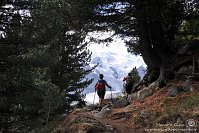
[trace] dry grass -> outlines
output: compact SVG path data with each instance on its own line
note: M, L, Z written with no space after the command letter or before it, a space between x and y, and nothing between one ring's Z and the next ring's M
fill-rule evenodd
M175 97L168 97L168 93L170 86L174 85L175 83L176 82L171 82L165 87L159 90L151 96L150 96L146 98L141 102L137 100L138 101L133 101L128 107L116 109L113 109L111 114L109 117L101 119L97 118L94 118L98 121L104 124L105 125L112 125L114 128L114 132L126 132L126 133L134 131L135 132L143 132L143 129L147 127L154 127L156 122L165 122L173 119L177 119L180 115L184 120L192 118L197 119L199 118L199 92L197 88L199 88L199 82L194 82L195 88L196 88L194 92L188 93L181 93L179 94ZM149 113L148 123L143 120L144 119L140 117L140 113L143 109L148 115ZM115 115L125 113L129 115L124 117L126 118L122 118L118 117L117 120ZM78 110L76 113L72 113L72 115L86 114L86 112L82 112ZM104 103L110 102L110 100L108 100ZM69 117L72 119L72 116Z

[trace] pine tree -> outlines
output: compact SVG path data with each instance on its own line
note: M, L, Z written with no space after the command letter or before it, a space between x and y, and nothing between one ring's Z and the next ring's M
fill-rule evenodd
M1 130L7 132L14 132L18 131L23 132L40 132L41 127L46 125L58 114L62 113L71 109L70 105L72 101L78 101L78 105L84 104L83 100L84 96L81 93L85 87L91 83L91 79L84 80L85 75L92 71L83 69L87 64L90 58L90 54L87 48L87 44L83 42L87 32L87 19L85 19L87 10L86 6L81 7L82 2L74 1L50 1L42 0L40 1L2 1L0 12L7 12L1 15L2 17L0 25L1 32L0 45L1 54L0 71L1 107ZM23 9L27 12L26 17L19 11ZM10 7L4 7L8 4L13 5Z
M132 77L134 81L134 85L139 82L140 82L141 77L139 75L136 67L134 67L130 72Z
M172 70L172 61L178 49L181 44L177 40L180 36L179 28L183 25L184 22L187 22L187 19L198 11L198 0L160 0L127 0L123 1L117 0L112 1L100 0L96 5L94 12L94 16L95 16L93 20L95 24L94 27L98 30L105 30L109 31L111 30L115 32L114 36L115 35L122 37L126 42L129 52L136 54L140 54L147 65L149 69L155 69L159 71L158 79L160 88L166 85L166 76L167 70ZM198 23L192 21L194 25Z

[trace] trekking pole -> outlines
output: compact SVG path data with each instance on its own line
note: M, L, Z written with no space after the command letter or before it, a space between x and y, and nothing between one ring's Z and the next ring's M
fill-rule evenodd
M96 93L96 89L95 91L93 103L94 106L95 97Z
M112 90L110 88L111 94L111 100L113 103L112 94Z
M125 91L126 85L124 81L123 84L123 88L122 92L125 96Z

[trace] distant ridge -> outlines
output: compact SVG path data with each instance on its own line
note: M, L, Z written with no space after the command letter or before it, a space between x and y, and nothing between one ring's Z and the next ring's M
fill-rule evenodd
M85 95L86 94L94 92L94 88L95 84L99 78L98 77L98 76L101 72L104 76L104 79L107 80L108 84L110 84L115 91L122 91L123 87L123 77L125 77L132 68L134 68L137 63L137 60L134 59L137 57L133 58L132 57L130 58L128 57L121 60L121 56L120 59L116 53L101 53L103 54L93 55L92 56L89 66L86 67L89 68L92 66L97 65L97 67L88 75L85 77L89 79L94 78L94 80L84 91ZM144 75L146 70L146 69L143 65L140 65L137 69L139 74L142 79Z

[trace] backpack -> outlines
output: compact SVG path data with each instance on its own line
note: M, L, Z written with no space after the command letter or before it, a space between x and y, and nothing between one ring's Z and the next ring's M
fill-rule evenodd
M128 75L126 85L129 86L129 85L133 86L135 82L133 78L129 76Z
M105 84L101 83L103 82L98 81L96 85L96 90L101 90L105 89Z

